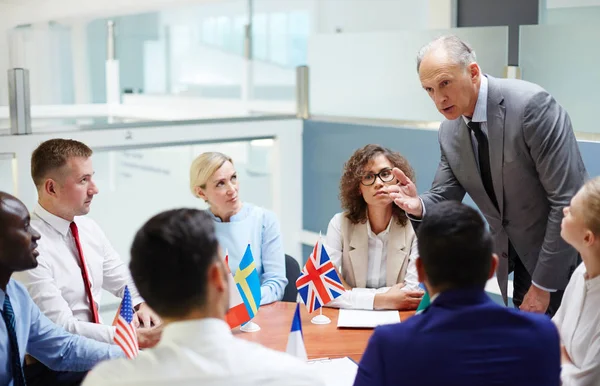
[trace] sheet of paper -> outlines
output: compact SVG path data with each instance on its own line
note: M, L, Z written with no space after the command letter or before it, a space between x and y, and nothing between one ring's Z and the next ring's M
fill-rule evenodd
M337 327L360 328L374 328L379 325L396 323L400 322L399 314L398 311L380 311L362 310L340 309L338 317Z
M356 363L346 356L345 358L327 359L308 361L309 367L312 370L325 381L326 386L353 386L358 367Z

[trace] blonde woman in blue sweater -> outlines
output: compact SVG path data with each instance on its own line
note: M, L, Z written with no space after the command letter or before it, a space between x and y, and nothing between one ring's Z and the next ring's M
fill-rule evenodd
M236 171L231 157L218 152L207 152L198 156L193 162L190 169L190 187L193 195L206 201L209 206L208 213L212 216L215 223L215 230L221 247L229 252L229 266L234 274L237 269L249 241L258 273L261 279L261 305L268 304L282 299L287 282L285 274L285 255L281 235L279 222L273 212L249 203L243 203L239 195L239 184Z

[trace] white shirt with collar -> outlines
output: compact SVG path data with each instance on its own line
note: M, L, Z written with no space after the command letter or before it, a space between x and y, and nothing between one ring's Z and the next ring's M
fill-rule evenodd
M386 272L389 232L393 217L385 230L378 234L373 233L368 219L366 223L368 238L368 255L367 288L354 288L328 303L327 307L373 310L375 294L387 292L390 287L386 287ZM332 219L328 227L325 243L332 262L337 268L341 267L343 242L341 232L343 213L338 213ZM410 290L419 290L418 276L415 262L418 257L418 248L416 238L411 247L408 265L403 289Z
M38 202L31 217L31 225L42 235L38 243L38 267L14 274L14 278L24 284L34 301L45 315L55 323L70 332L107 343L113 342L115 328L109 325L94 323L81 271L79 254L70 229L70 222L48 212ZM79 232L80 241L86 263L95 303L100 304L103 289L122 299L125 286L129 286L134 306L143 302L134 284L127 267L119 257L98 225L92 220L84 216L74 218Z
M221 386L231 385L242 386L324 386L323 381L317 377L307 364L292 356L266 348L256 343L243 340L233 336L229 327L223 320L211 318L172 323L165 326L160 343L155 348L142 351L138 357L132 360L127 359L104 362L93 369L84 382L84 386L110 385L131 386L163 385L192 386L200 385Z
M584 386L600 384L600 276L588 280L585 266L582 262L574 272L565 291L561 305L553 319L560 333L561 341L574 364L562 365L561 377L563 386Z

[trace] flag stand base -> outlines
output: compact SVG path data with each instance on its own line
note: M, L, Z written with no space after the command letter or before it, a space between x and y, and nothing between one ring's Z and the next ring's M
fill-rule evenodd
M259 325L251 321L248 322L240 327L240 331L245 332L255 332L260 330L261 329Z
M318 324L322 325L323 324L327 324L331 323L331 320L327 316L320 314L311 319L311 322L314 324Z

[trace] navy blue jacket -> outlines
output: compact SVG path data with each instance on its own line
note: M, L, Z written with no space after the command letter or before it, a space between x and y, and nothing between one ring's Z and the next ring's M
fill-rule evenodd
M399 385L406 386L496 386L560 386L560 343L557 330L548 316L522 312L501 306L492 301L481 289L473 290L454 290L441 293L424 313L414 316L401 323L377 327L359 364L355 386Z

